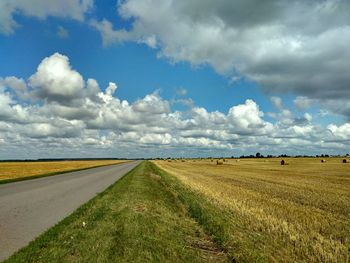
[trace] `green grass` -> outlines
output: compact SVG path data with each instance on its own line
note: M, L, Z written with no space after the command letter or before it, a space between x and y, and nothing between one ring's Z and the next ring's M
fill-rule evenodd
M197 197L181 186L178 181L161 171L153 164L149 162L143 162L115 184L81 207L72 214L4 262L12 262L224 262L228 260L227 255L213 239L210 235L206 234L202 227L193 217L197 218L202 223L206 221L201 219L202 207L197 211L192 204L197 202L201 203L201 197ZM214 237L220 244L224 244L225 240L220 238L221 234ZM205 225L205 230L209 233L213 231ZM86 226L82 227L85 221Z

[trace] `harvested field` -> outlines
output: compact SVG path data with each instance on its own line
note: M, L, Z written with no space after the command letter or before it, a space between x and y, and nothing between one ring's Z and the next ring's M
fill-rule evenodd
M215 226L215 212L210 212L206 221L205 210L199 218L206 225L206 229L219 239L223 240L222 245L239 261L299 262L350 262L350 164L342 162L342 158L327 158L325 163L321 163L321 159L313 158L284 158L288 165L281 166L281 159L245 159L235 160L229 159L222 165L216 165L216 161L205 160L195 162L174 162L154 161L160 168L177 178L190 189L204 196L217 207L217 212L224 211L226 219Z
M59 161L37 162L0 162L0 180L17 179L28 177L45 175L71 171L101 166L121 163L126 161L124 160L88 160L86 161Z

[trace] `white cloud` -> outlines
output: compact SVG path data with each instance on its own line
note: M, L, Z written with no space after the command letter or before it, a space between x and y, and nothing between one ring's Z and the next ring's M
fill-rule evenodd
M4 93L0 94L0 99L1 111L0 116L1 114L2 118L6 118L11 116L12 110L11 105L12 101L9 95L10 94Z
M31 138L35 138L39 139L51 137L52 138L75 138L79 136L84 126L82 123L71 121L62 120L62 119L55 122L39 123L35 123L29 124L22 126L22 134Z
M115 83L111 82L109 82L109 85L106 90L106 94L110 95L108 96L113 96L113 95L115 92L117 88L117 85Z
M305 113L298 118L289 109L281 108L273 116L278 122L272 123L264 119L265 114L253 100L247 100L241 104L232 106L227 113L216 111L211 112L204 108L193 105L186 111L174 111L169 101L164 99L156 92L132 102L119 99L115 93L117 85L111 81L105 91L101 91L98 82L91 78L85 82L79 73L71 68L68 57L56 53L41 62L36 73L27 82L22 79L14 77L0 78L0 139L2 146L0 150L0 158L12 158L56 157L83 156L84 152L92 156L107 155L133 157L159 156L196 154L211 155L235 155L251 153L256 151L277 154L284 153L295 154L314 153L327 152L332 153L345 152L350 142L350 123L340 125L330 124L326 127L314 124L311 114ZM24 94L37 100L23 100ZM276 100L279 106L283 105L282 101Z
M15 20L14 16L20 14L27 16L35 17L39 19L45 19L49 16L54 16L64 18L74 19L79 21L83 21L85 15L93 6L93 0L48 0L44 1L38 0L2 0L0 3L0 33L8 35L13 34L16 27L20 26Z
M32 88L37 96L42 99L46 99L49 101L65 101L69 102L72 100L80 97L84 87L84 82L82 76L76 71L71 68L68 57L65 56L58 53L56 53L51 56L44 59L39 65L36 73L29 78L29 83Z
M117 88L116 84L112 82L110 82L108 88L107 86L106 91L105 93L101 92L97 95L106 103L111 102L113 99L113 95L115 92ZM95 86L97 83L96 81L96 84L94 82L93 85Z
M301 110L306 109L307 109L311 106L312 102L312 100L311 100L306 97L301 96L297 96L295 100L294 99L294 103L297 108Z
M5 89L3 88L8 87L14 91L17 95L19 97L23 99L28 99L29 95L28 94L27 86L24 80L23 79L19 79L13 76L12 76L2 79L0 76L0 89Z
M247 99L244 104L239 105L232 107L229 111L228 116L230 123L233 127L233 128L237 133L248 134L254 134L256 135L266 133L266 131L270 129L270 124L264 122L262 118L264 115L262 111L260 111L258 105L252 100Z
M162 100L157 93L153 93L153 94L145 96L145 98L138 100L134 103L132 107L134 111L139 112L143 112L153 114L165 114L170 112L170 107L169 102Z
M138 39L138 43L143 43L147 45L148 46L153 49L157 48L157 40L155 36L153 35L151 36L150 36L143 38L139 40Z
M95 28L102 34L103 38L103 45L106 46L110 45L113 43L118 42L116 43L121 43L125 41L131 40L133 39L130 33L124 30L121 30L115 31L113 27L112 23L105 19L101 20L103 21L92 20L90 23L91 26ZM145 42L140 39L138 40L142 42L142 43Z
M146 144L170 144L172 139L172 136L168 133L164 133L166 134L147 134L143 136L140 138L140 142Z
M282 109L284 108L282 100L280 97L279 97L274 96L270 98L272 103L276 108L281 110Z
M12 98L10 93L6 92L1 92L1 89L0 92L0 109L1 107L0 116L0 121L2 120L11 122L20 123L26 123L30 122L32 117L31 117L29 112L31 109L31 107L25 107L21 105L16 103Z
M312 115L308 113L305 113L304 116L305 120L307 120L309 122L313 121L312 120Z
M332 124L327 127L334 135L343 139L345 139L350 140L350 123L346 123L339 126Z

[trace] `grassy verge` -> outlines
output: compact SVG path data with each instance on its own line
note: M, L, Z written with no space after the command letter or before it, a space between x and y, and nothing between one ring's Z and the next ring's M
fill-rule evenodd
M143 162L115 184L81 207L68 217L42 235L4 262L142 262L223 262L227 260L227 256L211 238L205 234L202 227L190 216L197 213L191 208L191 214L187 211L188 206L185 189L172 178L158 169L155 165L149 162Z
M0 179L0 184L3 184L15 182L29 180L44 177L52 176L60 174L73 172L85 170L95 168L113 165L120 164L124 163L125 162L122 162L118 163L114 163L97 165L86 167L73 169L65 170L54 172L45 173L27 176L10 178L8 179Z

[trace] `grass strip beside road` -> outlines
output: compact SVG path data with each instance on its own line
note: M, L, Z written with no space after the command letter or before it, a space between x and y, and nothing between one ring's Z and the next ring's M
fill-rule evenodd
M228 260L227 256L213 240L191 216L188 204L183 200L186 196L185 190L176 179L163 172L151 162L143 162L116 183L81 207L65 219L33 241L26 247L16 253L5 262L135 262L224 262Z
M0 162L0 184L2 184L33 179L61 174L95 168L100 167L128 162L127 160L98 160L94 161L64 161L42 162Z

